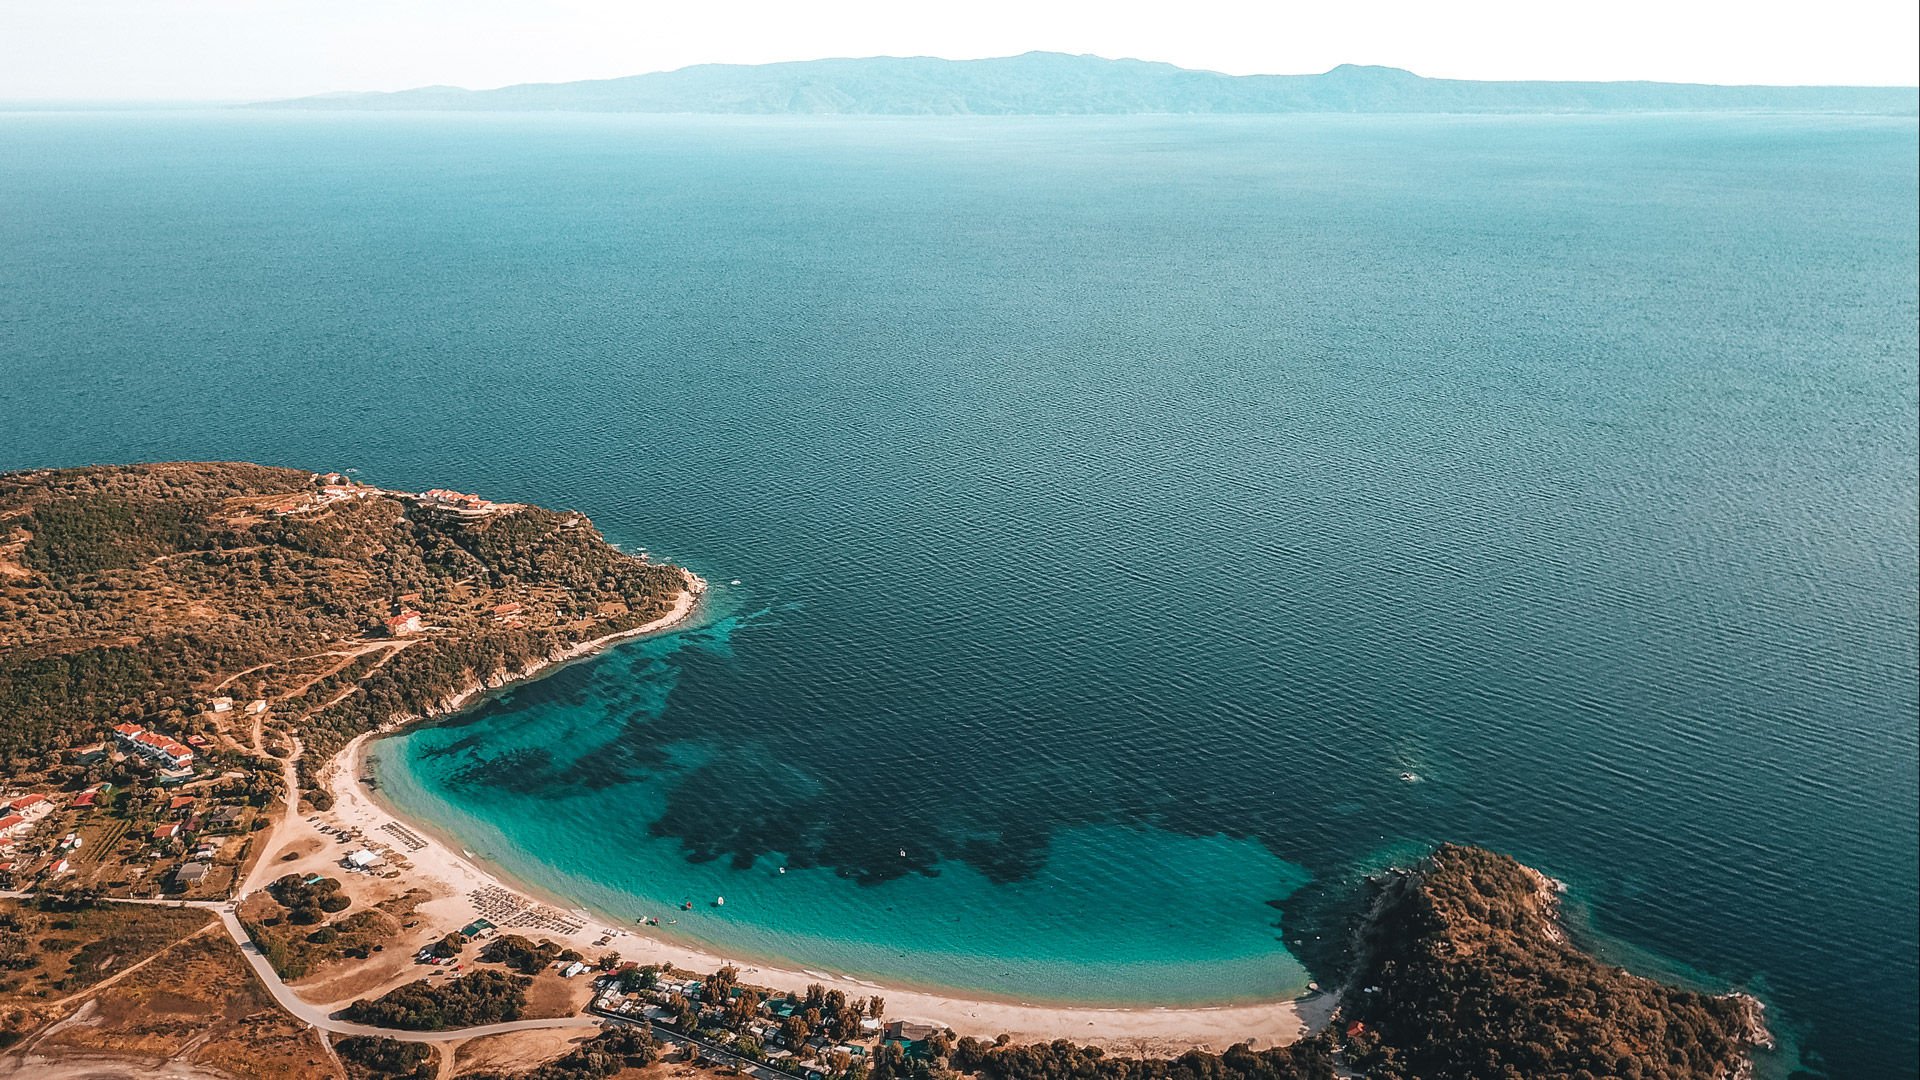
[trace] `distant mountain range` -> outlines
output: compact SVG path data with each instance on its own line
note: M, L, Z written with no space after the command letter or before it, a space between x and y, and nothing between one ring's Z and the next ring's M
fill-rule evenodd
M753 65L705 65L614 79L522 85L478 91L438 86L386 93L341 93L262 103L253 107L330 110L467 110L754 114L982 115L1285 113L1491 113L1725 110L1907 114L1920 113L1920 91L1913 88L1726 86L1644 82L1492 82L1425 78L1397 68L1342 65L1323 74L1235 76L1146 61L1039 52L1010 57L959 61L927 57L833 59Z

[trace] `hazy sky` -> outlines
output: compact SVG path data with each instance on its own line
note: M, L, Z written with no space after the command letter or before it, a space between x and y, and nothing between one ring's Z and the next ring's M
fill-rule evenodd
M373 0L0 0L0 99L256 99L346 89L395 89L441 83L471 87L619 76L706 62L754 62L877 54L982 57L1041 49L1154 59L1240 74L1319 72L1342 62L1395 65L1433 76L1538 79L1647 79L1730 83L1914 85L1920 78L1920 5L1913 0L1747 0L1454 0L1269 0L967 0L961 3L917 3L912 0Z

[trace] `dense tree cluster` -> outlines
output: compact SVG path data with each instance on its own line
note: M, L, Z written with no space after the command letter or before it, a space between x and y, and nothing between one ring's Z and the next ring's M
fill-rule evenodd
M1471 847L1442 846L1419 869L1386 881L1360 939L1360 961L1343 1002L1341 1022L1348 1030L1346 1059L1380 1080L1438 1080L1523 1077L1550 1080L1611 1077L1653 1080L1719 1080L1739 1073L1756 1038L1762 1037L1752 1001L1732 996L1715 996L1661 984L1604 964L1569 943L1557 922L1547 880L1509 857Z
M1097 1048L1077 1046L1063 1039L1043 1044L986 1043L967 1036L954 1044L949 1061L952 1070L975 1075L984 1080L1331 1080L1336 1075L1331 1044L1324 1036L1258 1052L1239 1044L1218 1055L1194 1050L1171 1060L1110 1055ZM927 1072L929 1065L906 1058L884 1061L876 1057L871 1080L888 1080L895 1076L919 1077Z
M294 924L311 925L322 922L327 914L337 913L349 907L351 902L337 879L323 877L311 882L299 875L288 875L274 881L268 888L269 893L288 910L288 920Z
M485 1025L519 1019L525 1004L525 991L531 979L486 969L435 985L423 980L403 985L374 1000L360 999L348 1006L341 1015L351 1022L408 1030L437 1030Z
M791 1013L781 1020L781 1036L788 1046L799 1046L815 1036L823 1036L836 1042L844 1042L861 1037L860 1021L864 1018L878 1019L883 1015L885 1004L881 997L851 998L837 989L827 989L817 983L810 984L801 996L788 995L787 1000L792 1006ZM711 985L714 979L726 978L735 969L726 968L710 978L703 987ZM751 1003L757 1007L757 998Z
M334 1047L351 1080L434 1080L438 1073L432 1048L425 1044L406 1042L375 1036L355 1036L342 1039Z
M559 960L576 961L581 959L580 953L543 938L537 943L519 935L508 934L493 938L481 950L480 957L482 961L498 963L524 975L536 975L549 965Z

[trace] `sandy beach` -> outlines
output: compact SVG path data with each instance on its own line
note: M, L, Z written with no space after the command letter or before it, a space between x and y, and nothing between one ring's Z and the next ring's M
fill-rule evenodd
M813 971L785 968L686 947L660 938L644 928L591 915L563 899L547 897L508 881L421 825L401 819L373 797L364 781L366 745L378 735L359 735L324 769L322 782L334 801L330 810L287 823L269 855L276 861L286 851L300 851L298 861L272 862L274 873L328 869L343 853L337 834L346 830L368 846L388 851L406 864L397 878L348 878L352 891L398 893L412 887L427 890L434 897L418 908L417 945L486 917L512 932L562 941L591 957L613 950L629 961L667 964L704 973L732 963L746 982L784 991L819 983L855 996L882 995L891 1018L940 1023L963 1035L991 1038L1004 1033L1019 1041L1066 1039L1132 1053L1173 1054L1192 1048L1223 1049L1240 1041L1263 1047L1291 1042L1324 1022L1336 1001L1324 993L1297 1000L1213 1007L1090 1008L1016 1003L943 994ZM668 614L642 627L575 646L554 662L580 658L621 639L664 630L690 617L704 584L695 579ZM409 963L383 972L378 986L346 985L335 979L299 988L347 1001L424 975ZM451 702L449 710L469 704L487 688L480 688Z

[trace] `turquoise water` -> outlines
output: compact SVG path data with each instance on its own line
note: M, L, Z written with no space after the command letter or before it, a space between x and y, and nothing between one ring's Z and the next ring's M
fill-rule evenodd
M1912 119L1640 117L729 121L618 116L26 115L0 122L0 466L234 456L584 509L616 540L682 559L723 586L704 626L571 667L471 716L383 746L385 792L525 877L619 915L725 894L674 931L805 965L1032 996L1124 1001L1253 998L1297 987L1324 899L1361 866L1442 838L1505 849L1573 883L1599 935L1650 965L1759 989L1817 1067L1862 1078L1914 1072L1920 864L1917 511L1916 127Z
M725 639L742 621L726 616L700 630L636 644L559 677L586 698L556 698L548 686L519 691L467 723L429 728L376 743L371 762L383 800L419 815L466 850L510 869L526 884L634 925L655 916L669 940L729 950L729 955L931 987L963 987L1015 1000L1173 1004L1275 999L1301 992L1310 978L1276 939L1277 913L1268 902L1294 893L1307 876L1250 839L1184 836L1142 827L1087 825L1061 830L1033 874L1016 881L995 881L961 858L947 858L881 886L860 889L829 868L794 868L776 851L754 860L688 862L678 843L647 831L667 810L660 776L696 775L715 765L716 749L697 740L659 743L660 765L610 783L566 787L471 776L472 750L485 745L481 760L534 766L536 775L593 770L609 729L658 715L679 653ZM746 745L724 751L778 784L817 793L806 772L782 762L775 747ZM755 791L731 791L741 810L754 812ZM901 847L906 856L922 866L930 853Z

